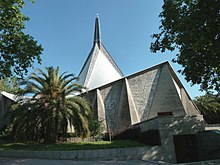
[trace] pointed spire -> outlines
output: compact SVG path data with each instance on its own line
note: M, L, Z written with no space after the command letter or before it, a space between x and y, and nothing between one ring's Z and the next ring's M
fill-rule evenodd
M95 26L94 39L94 45L97 43L100 48L101 40L101 35L100 28L99 17L98 12L96 18L95 22Z

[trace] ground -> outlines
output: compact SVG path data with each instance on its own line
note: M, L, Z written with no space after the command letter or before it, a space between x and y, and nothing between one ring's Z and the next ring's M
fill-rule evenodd
M157 162L144 161L138 160L118 161L81 161L63 160L55 160L37 159L32 159L8 158L1 158L0 156L0 164L3 165L157 165L161 164ZM169 165L166 163L160 163L164 165Z

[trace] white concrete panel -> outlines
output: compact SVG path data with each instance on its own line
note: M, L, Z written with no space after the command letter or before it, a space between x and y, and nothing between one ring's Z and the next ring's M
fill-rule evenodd
M90 89L93 89L108 83L112 82L121 78L121 76L116 69L112 64L104 53L100 50L97 57L96 61L95 61L93 70L92 70L90 79L88 81L88 86L86 86Z
M183 106L187 115L193 116L194 115L200 115L200 113L196 106L195 105L190 97L187 93L185 89L180 82L180 80L178 84L178 79L176 75L175 76L175 72L171 72L172 78L173 81L179 96L181 100Z
M85 86L85 82L88 71L90 66L93 55L90 55L88 60L86 62L78 78L77 84L78 83L80 85Z
M168 67L168 65L163 65L163 66L159 79L157 86L155 95L153 101L149 118L152 118L156 116L157 116L158 111L159 113L168 112L172 112L174 116L177 115L186 115L186 113L183 106L176 87L172 79L172 76Z
M182 103L187 114L187 115L192 116L196 115L200 115L200 112L199 111L190 98L187 94L185 90L183 89L181 89L182 101Z
M131 91L127 78L125 78L125 83L127 92L128 102L129 109L131 116L130 114L131 118L131 123L132 125L140 122L140 120L135 104Z

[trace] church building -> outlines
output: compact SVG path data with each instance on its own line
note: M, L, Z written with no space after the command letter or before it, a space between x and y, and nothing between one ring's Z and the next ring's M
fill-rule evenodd
M183 85L168 62L164 62L127 76L124 76L120 69L103 44L101 39L100 22L98 15L95 20L95 26L93 46L79 74L79 78L78 83L86 87L88 91L82 94L85 98L91 102L94 111L92 116L96 119L103 122L105 126L105 131L114 139L129 139L129 135L137 140L144 142L147 146L140 155L134 152L135 157L140 156L140 159L149 160L155 160L173 163L180 163L219 158L220 152L214 152L211 156L209 152L218 150L217 139L220 139L220 135L207 136L207 125L195 104L193 102ZM207 144L210 140L206 138L216 139L211 143ZM117 155L123 157L123 152ZM215 128L209 127L209 130Z
M219 159L220 155L219 143L220 139L220 131L216 131L216 127L209 126L204 120L198 109L192 100L181 82L168 62L164 62L124 77L122 72L103 44L101 39L100 22L98 15L95 20L95 28L93 46L79 74L77 83L87 88L87 92L82 91L81 95L91 102L93 109L93 118L103 122L107 134L114 139L129 139L129 135L134 139L145 143L147 146L138 148L129 152L130 157L126 157L126 151L122 149L118 149L119 152L114 153L114 158L122 159L137 159L162 161L172 163L180 163L212 159ZM4 118L4 114L9 110L11 104L16 101L15 96L6 92L1 92L0 99L0 119ZM95 160L103 158L104 149L99 152L95 150L93 155ZM0 122L0 129L7 123ZM83 151L86 159L90 155ZM0 156L5 154L3 150ZM114 149L110 149L113 154Z
M79 78L78 83L88 88L88 92L85 97L91 102L94 109L94 117L99 120L104 121L105 126L110 128L113 134L122 130L125 130L132 125L154 118L161 115L184 116L195 116L200 114L197 108L172 68L168 62L165 62L143 70L125 77L104 46L101 40L100 23L99 18L97 15L95 22L94 40L92 48L79 74Z

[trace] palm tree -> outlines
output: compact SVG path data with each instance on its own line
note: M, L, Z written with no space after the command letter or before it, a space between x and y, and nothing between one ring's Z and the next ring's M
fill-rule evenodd
M220 123L220 100L219 96L208 94L206 94L203 96L196 97L194 101L198 107L205 120L208 124L213 124Z
M73 82L77 79L73 74L68 74L65 72L60 75L59 72L59 68L48 67L46 73L39 69L38 68L37 73L33 73L27 80L21 84L25 86L20 95L32 94L32 98L28 100L24 100L22 99L15 109L13 117L14 119L13 136L18 139L21 139L38 141L43 139L45 143L55 143L58 139L58 134L66 135L67 131L68 124L73 126L76 134L83 138L88 137L89 133L88 122L91 115L91 107L88 101L81 97L75 94L78 93L82 90L83 87Z

